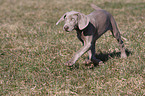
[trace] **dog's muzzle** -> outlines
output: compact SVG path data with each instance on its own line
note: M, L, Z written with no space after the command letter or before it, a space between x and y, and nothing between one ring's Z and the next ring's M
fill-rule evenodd
M69 27L66 25L62 28L66 31L68 31Z

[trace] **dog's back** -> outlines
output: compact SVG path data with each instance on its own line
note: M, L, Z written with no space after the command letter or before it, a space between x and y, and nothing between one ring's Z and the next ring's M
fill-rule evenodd
M98 10L104 10L99 7L93 4L90 4L93 9Z

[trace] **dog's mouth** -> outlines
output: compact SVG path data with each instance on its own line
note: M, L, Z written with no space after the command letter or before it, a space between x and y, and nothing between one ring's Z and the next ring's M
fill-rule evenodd
M64 29L64 31L69 32L73 31L75 28L67 28L69 29Z
M65 30L67 34L68 33L71 31Z
M65 29L63 30L67 32L67 33L70 32L69 29Z
M76 25L75 24L74 29L78 29L78 26Z

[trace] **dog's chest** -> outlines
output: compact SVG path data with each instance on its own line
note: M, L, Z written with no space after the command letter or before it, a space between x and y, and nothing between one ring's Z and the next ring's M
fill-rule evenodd
M81 32L77 32L77 36L79 40L84 41L85 39L85 37L83 31Z
M82 31L81 36L81 38L84 42L85 38L84 33Z

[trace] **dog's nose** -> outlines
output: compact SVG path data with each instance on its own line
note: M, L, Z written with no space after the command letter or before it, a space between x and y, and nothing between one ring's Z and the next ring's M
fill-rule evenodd
M68 26L64 26L64 28L66 31L70 28Z

